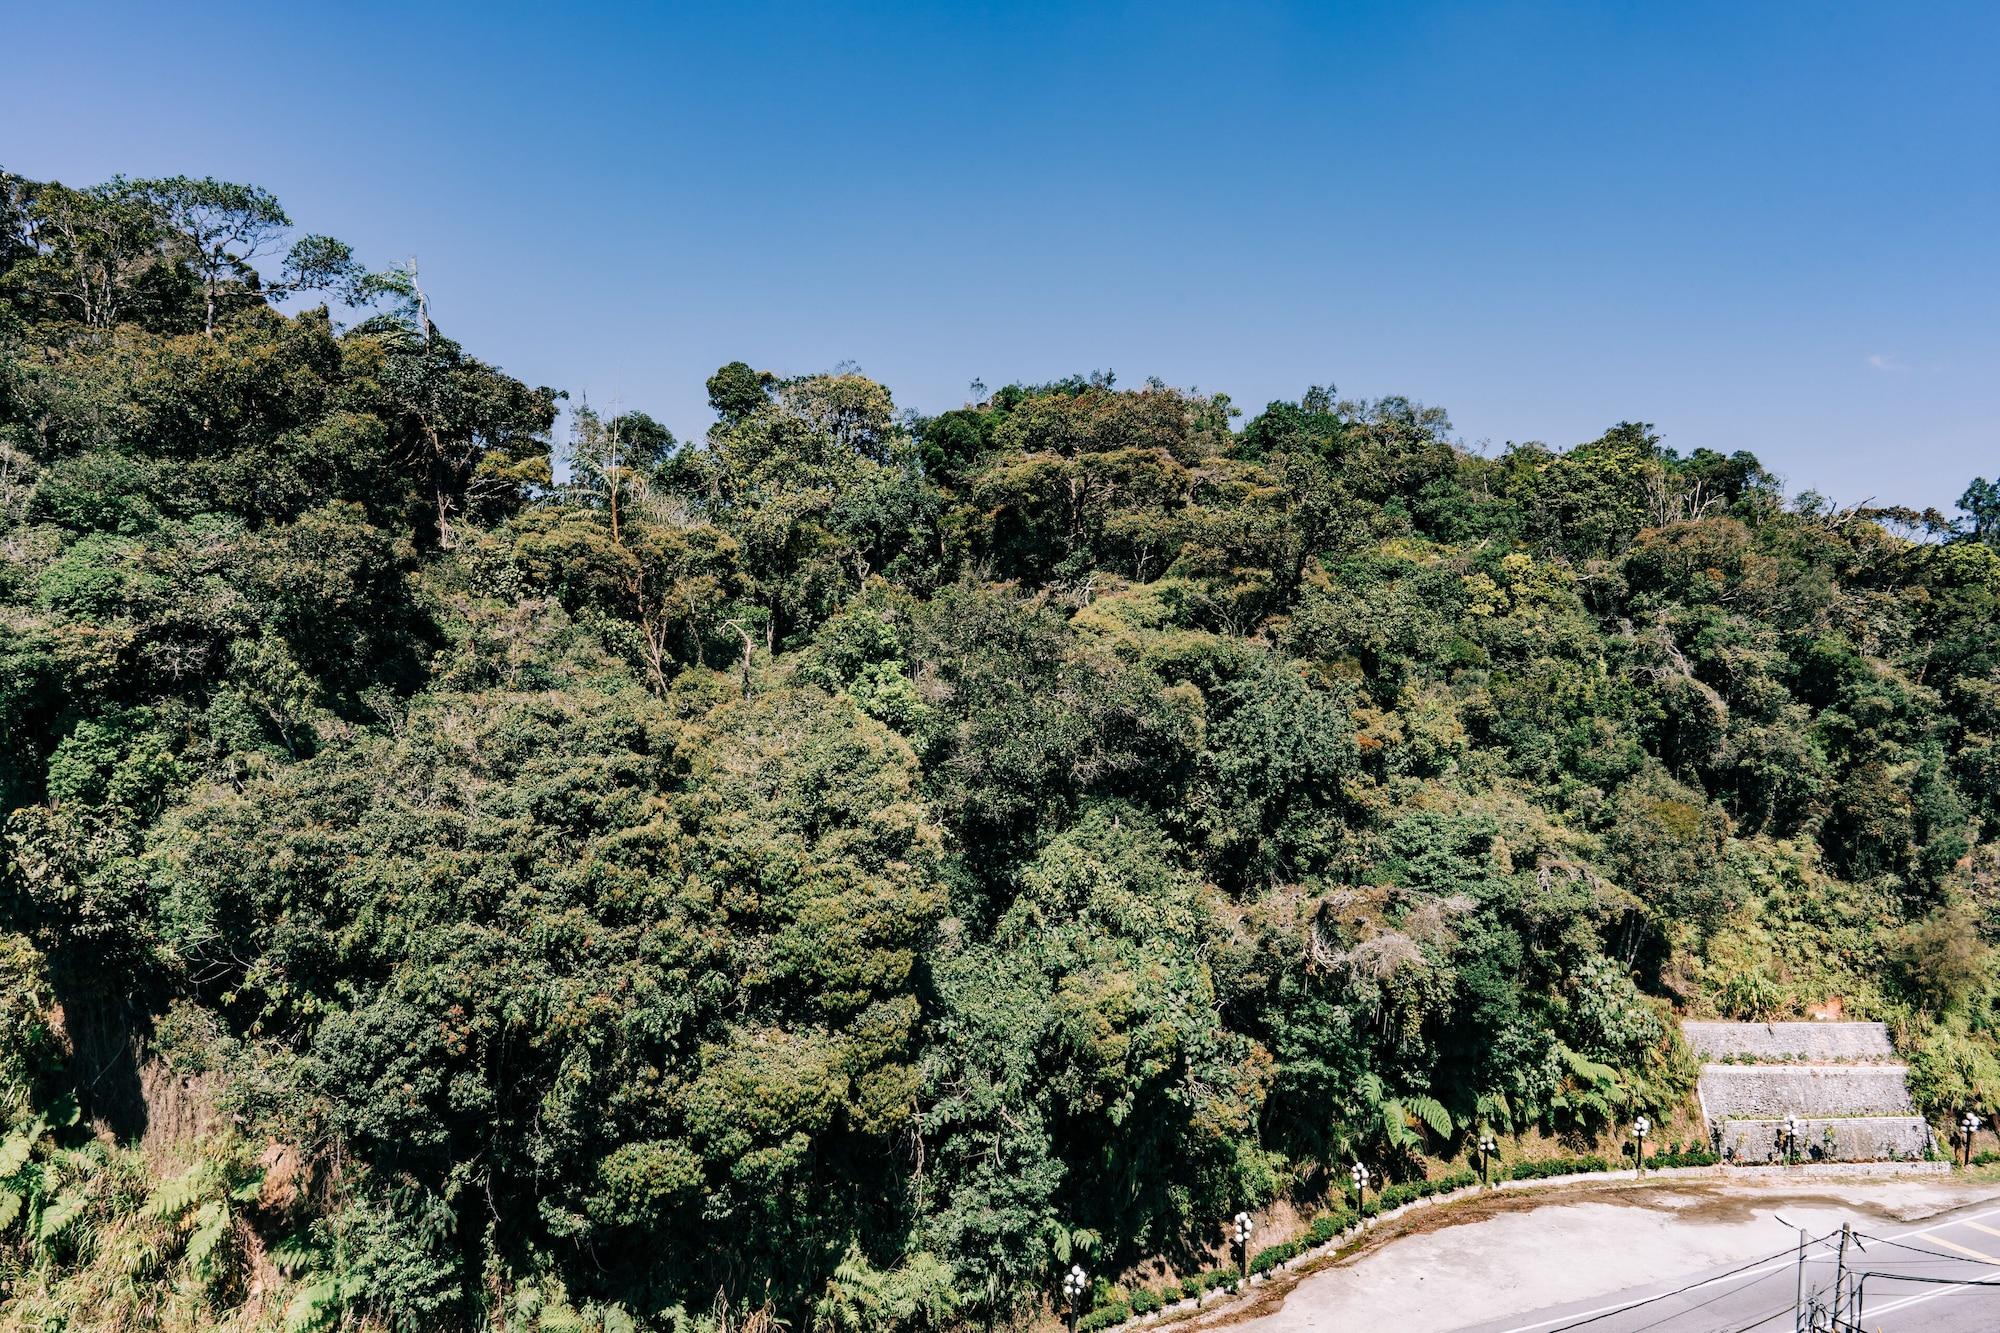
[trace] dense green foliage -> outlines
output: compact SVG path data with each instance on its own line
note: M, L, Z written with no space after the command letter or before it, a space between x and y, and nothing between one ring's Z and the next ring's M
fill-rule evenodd
M1436 409L1311 392L1240 423L1228 399L1097 376L1023 387L926 419L856 372L781 378L732 362L707 381L717 423L688 443L640 412L606 418L512 379L439 331L412 268L370 275L330 237L301 239L270 278L287 216L263 191L211 181L125 181L79 190L3 177L0 194L0 1325L47 1327L723 1328L771 1321L857 1332L1015 1319L1038 1308L1077 1257L1106 1273L1151 1254L1198 1262L1231 1212L1282 1196L1333 1196L1357 1154L1412 1197L1482 1129L1562 1137L1579 1153L1634 1109L1672 1112L1692 1078L1672 1015L1785 1016L1829 1000L1900 1025L1930 1107L1995 1106L1995 867L2000 864L2000 500L1976 481L1964 520L1787 498L1750 455L1677 454L1636 423L1566 451L1466 452ZM272 301L311 290L335 302L287 316Z

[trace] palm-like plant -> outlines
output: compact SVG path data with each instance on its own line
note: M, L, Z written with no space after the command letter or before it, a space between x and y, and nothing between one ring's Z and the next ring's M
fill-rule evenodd
M141 1210L142 1217L168 1225L176 1236L182 1237L181 1259L196 1278L210 1282L221 1275L230 1261L230 1240L243 1206L257 1200L265 1173L243 1161L239 1152L220 1157L204 1156L185 1172L159 1183Z
M1623 1079L1615 1068L1589 1058L1558 1042L1555 1053L1564 1073L1549 1103L1549 1119L1557 1129L1584 1130L1606 1123L1629 1100Z
M1361 1129L1346 1146L1351 1149L1378 1144L1396 1153L1414 1152L1422 1148L1424 1130L1440 1138L1450 1136L1454 1121L1447 1109L1435 1098L1423 1093L1390 1094L1379 1075L1371 1072L1362 1076L1355 1087L1363 1107Z

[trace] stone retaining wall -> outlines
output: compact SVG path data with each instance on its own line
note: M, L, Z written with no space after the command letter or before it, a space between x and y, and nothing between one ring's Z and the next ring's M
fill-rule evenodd
M1907 1067L1897 1065L1710 1065L1702 1067L1699 1091L1705 1112L1715 1122L1743 1119L1781 1120L1789 1114L1825 1119L1859 1116L1908 1116L1914 1111L1906 1083Z
M1711 1062L1729 1057L1778 1062L1794 1060L1828 1063L1847 1061L1890 1061L1895 1056L1884 1024L1868 1022L1809 1022L1755 1023L1686 1021L1682 1025L1684 1036L1698 1057Z
M1797 1159L1836 1162L1923 1158L1932 1146L1932 1134L1926 1122L1917 1116L1800 1119L1793 1151ZM1785 1152L1782 1120L1771 1119L1726 1120L1717 1126L1722 1154L1733 1163L1782 1162Z

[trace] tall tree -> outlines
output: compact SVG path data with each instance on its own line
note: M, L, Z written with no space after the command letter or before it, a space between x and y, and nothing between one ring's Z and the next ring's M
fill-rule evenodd
M261 280L252 261L271 252L291 221L273 194L263 188L207 178L173 177L129 182L130 191L155 206L171 231L176 249L184 250L202 285L205 300L204 331L212 334L226 284L255 290Z

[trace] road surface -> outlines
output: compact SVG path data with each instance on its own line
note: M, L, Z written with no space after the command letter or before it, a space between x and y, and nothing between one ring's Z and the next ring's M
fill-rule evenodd
M1790 1333L1798 1303L1830 1303L1836 1270L1841 1267L1838 1225L1844 1220L1855 1228L1856 1240L1847 1247L1844 1269L1852 1281L1843 1316L1869 1331L1924 1330L1928 1333L1989 1333L2000 1326L2000 1206L1988 1202L1922 1224L1885 1227L1874 1217L1820 1207L1775 1210L1785 1221L1796 1222L1812 1233L1803 1267L1794 1251L1701 1273L1518 1316L1464 1326L1479 1333L1551 1333L1586 1328L1595 1333L1723 1333ZM1768 1239L1781 1241L1785 1227L1773 1216Z
M1814 1238L1804 1268L1804 1290L1828 1299L1843 1222L1862 1238L1850 1246L1845 1272L1868 1275L1861 1293L1867 1330L2000 1330L2000 1190L1947 1177L1667 1182L1643 1188L1588 1186L1554 1196L1501 1195L1411 1218L1413 1229L1301 1278L1290 1291L1276 1292L1254 1314L1227 1319L1227 1333L1446 1333L1558 1333L1574 1327L1592 1333L1788 1333L1800 1279L1797 1226ZM1945 1286L1907 1282L1912 1277L1991 1285Z

